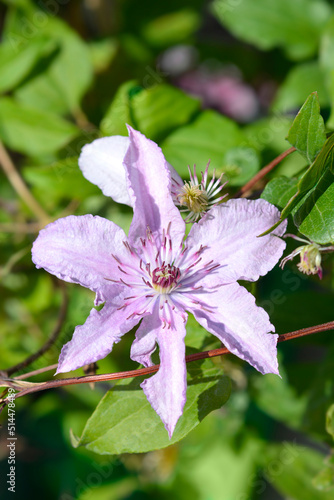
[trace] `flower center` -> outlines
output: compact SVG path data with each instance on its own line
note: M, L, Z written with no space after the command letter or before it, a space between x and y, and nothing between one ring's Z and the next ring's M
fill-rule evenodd
M155 290L161 293L169 293L174 287L177 283L181 275L180 269L173 265L168 264L168 265L163 264L163 265L153 270L152 275L152 285Z
M191 183L185 183L181 190L181 193L177 197L181 206L187 206L188 209L195 214L204 212L208 206L208 197L206 191L202 189L200 185L194 185Z

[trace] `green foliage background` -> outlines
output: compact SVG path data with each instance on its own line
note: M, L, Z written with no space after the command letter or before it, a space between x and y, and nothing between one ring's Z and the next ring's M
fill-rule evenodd
M54 329L64 297L64 288L46 272L35 270L30 257L31 244L47 221L69 214L95 213L110 219L127 230L131 220L131 210L104 197L99 189L84 179L76 163L83 145L103 135L126 134L125 122L160 144L168 161L186 178L188 164L204 168L209 159L218 173L227 172L229 194L235 193L265 164L294 144L298 151L281 162L255 193L277 205L289 218L289 232L298 231L320 243L334 244L333 139L325 137L334 129L334 11L332 1L316 0L213 0L145 1L9 0L0 2L0 138L44 214L31 209L0 169L0 341L0 370L5 371L40 348ZM189 366L189 411L179 426L175 442L170 447L160 423L137 388L138 380L117 384L115 392L109 392L110 383L69 387L16 400L16 497L29 499L86 500L192 499L197 500L330 500L334 493L333 429L334 369L332 331L279 345L281 377L263 376L231 355ZM292 262L282 271L278 267L250 288L260 305L267 310L279 334L333 320L334 261L328 253L323 260L324 278L302 276ZM246 124L222 114L216 105L206 109L202 98L182 92L178 73L162 64L170 49L182 46L196 55L190 67L196 78L224 73L250 86L257 97L258 109ZM44 355L16 375L56 363L62 345L70 339L75 326L84 322L93 304L93 293L73 284L67 288L68 310L57 341ZM133 333L129 333L109 356L98 364L100 374L138 368L128 357ZM214 337L207 335L190 319L187 337L188 353L219 347ZM11 498L6 485L8 469L7 412L3 412L0 444L1 498ZM37 381L51 379L52 371L31 379ZM289 241L287 253L297 246ZM293 120L305 101L302 112Z

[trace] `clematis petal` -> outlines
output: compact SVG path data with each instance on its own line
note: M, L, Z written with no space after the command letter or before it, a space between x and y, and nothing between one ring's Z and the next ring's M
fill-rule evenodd
M202 245L207 247L203 253L202 258L225 266L225 272L233 275L234 281L240 279L254 281L265 274L275 266L281 256L286 245L284 241L278 237L284 234L286 227L286 220L269 235L258 237L279 220L280 214L274 205L262 199L254 200L236 199L212 208L201 221L193 226L187 239L187 245L198 247ZM213 273L212 278L212 286L216 278L217 273Z
M169 170L171 178L172 183L174 183L174 185L179 185L183 186L184 185L184 181L183 180L170 163L166 161L166 164Z
M149 318L146 318L146 324L150 331L150 337L156 336L159 345L160 363L159 371L154 375L144 381L141 385L148 400L152 407L161 418L168 433L171 438L178 420L182 413L186 398L186 371L184 338L186 333L184 319L178 314L173 313L171 328L163 328L157 312Z
M119 342L123 334L131 330L140 320L139 316L132 316L129 309L119 309L123 302L126 291L120 287L114 287L119 290L113 299L109 299L100 311L92 309L89 316L84 324L76 327L71 341L63 346L59 359L57 373L68 372L103 358L111 352L113 344ZM131 311L134 312L134 307Z
M136 332L135 339L133 342L131 347L130 358L146 367L154 365L153 364L151 357L156 348L157 333L155 326L157 321L155 315L151 315L144 318Z
M121 136L112 136L97 139L91 143L84 146L79 159L79 166L86 179L100 188L105 196L109 196L118 203L122 203L131 206L131 201L128 192L125 170L123 164L124 157L130 143L129 138Z
M113 285L104 278L111 278L116 279L120 275L119 264L112 256L114 252L120 257L128 258L123 242L127 238L122 229L112 222L98 216L86 215L84 216L70 216L60 219L46 226L39 234L32 247L32 259L37 268L43 268L50 273L66 281L80 284L98 293L100 302L106 291Z
M166 230L171 222L170 232L175 250L179 248L185 232L185 224L172 199L171 192L171 175L166 161L160 148L153 142L140 133L128 126L130 145L124 159L124 165L127 171L128 178L129 192L134 209L133 220L129 232L129 239L134 242L147 233L147 227L151 230L158 243L163 230Z
M204 309L188 300L187 309L193 313L197 321L207 330L219 338L224 345L234 354L249 363L262 373L272 373L279 374L278 370L277 353L276 347L278 335L273 335L267 332L275 331L265 310L255 305L255 298L243 287L235 283L222 286L214 292L198 293L195 299L208 305Z

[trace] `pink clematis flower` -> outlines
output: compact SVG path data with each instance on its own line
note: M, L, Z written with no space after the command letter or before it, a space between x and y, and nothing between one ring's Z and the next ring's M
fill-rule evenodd
M233 353L249 363L262 373L278 373L276 346L278 336L270 334L274 329L266 312L255 304L255 298L236 280L256 280L273 268L282 254L286 244L278 237L285 232L284 222L275 232L260 238L256 237L279 220L279 211L265 200L231 200L210 210L201 221L193 226L185 241L185 224L170 194L171 174L163 154L157 145L129 127L130 142L124 161L129 193L134 212L128 238L120 227L108 220L93 215L65 217L49 224L39 235L33 246L32 253L34 263L65 281L80 284L96 292L96 304L105 303L100 312L93 308L84 325L76 326L72 340L63 347L60 355L57 373L70 371L105 357L122 335L129 331L141 321L131 348L131 358L147 367L152 364L151 355L159 345L160 370L141 384L149 402L161 418L170 437L181 414L186 400L185 342L187 314L192 313L200 324L219 339Z
M97 139L83 147L79 159L79 166L86 179L99 187L105 195L111 197L114 201L128 205L133 207L133 201L129 195L124 162L124 158L130 143L130 138L121 136L111 136ZM182 212L190 212L185 219L186 223L196 221L202 216L213 206L219 203L227 195L216 197L227 183L222 181L223 175L216 179L214 170L212 179L208 181L209 161L203 174L201 171L201 181L196 174L196 165L191 173L189 166L190 181L184 182L170 163L164 162L170 172L171 180L170 189L174 204L180 207Z

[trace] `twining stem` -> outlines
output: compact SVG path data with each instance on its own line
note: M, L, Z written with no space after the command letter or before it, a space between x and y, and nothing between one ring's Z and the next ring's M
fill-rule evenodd
M296 150L296 148L292 147L287 150L278 156L267 165L264 167L249 181L234 195L234 198L244 197L247 192L260 180L264 177L274 168L286 157Z
M23 180L19 174L16 168L7 151L0 140L0 162L7 177L10 182L17 193L19 195L39 221L42 226L46 225L51 221L48 215L37 201L33 196L25 184Z
M158 371L160 365L155 365L150 367L123 372L92 375L62 379L38 383L34 386L23 390L15 394L16 398L29 394L53 388L69 385L116 380L141 376L148 375ZM308 335L334 329L334 321L306 328L280 335L278 341L281 342ZM203 359L219 356L229 353L227 348L216 349L197 353L186 356L186 363ZM15 379L9 379L9 381L15 383ZM2 400L5 405L7 400Z

